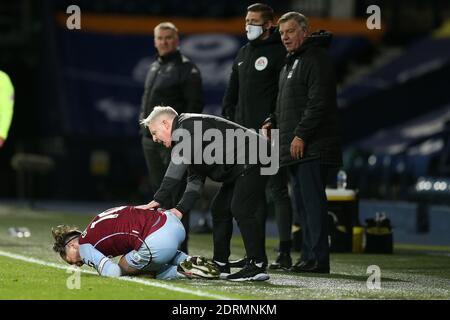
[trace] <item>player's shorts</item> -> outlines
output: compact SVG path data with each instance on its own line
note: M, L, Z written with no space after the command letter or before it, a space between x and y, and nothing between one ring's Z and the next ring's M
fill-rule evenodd
M165 211L167 219L164 225L156 231L151 234L147 237L142 245L138 250L134 250L125 255L125 259L130 266L137 269L148 271L158 271L164 264L177 265L189 256L177 250L179 246L184 240L186 235L184 227L178 217L173 213L169 211Z

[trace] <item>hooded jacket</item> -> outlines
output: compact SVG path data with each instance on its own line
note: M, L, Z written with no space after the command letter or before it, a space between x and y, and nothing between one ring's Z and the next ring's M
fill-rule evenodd
M272 121L279 130L280 146L280 165L284 166L312 159L320 159L320 164L340 167L342 163L341 144L338 120L336 96L336 82L333 63L327 51L332 39L332 33L321 31L309 36L296 52L287 55L286 64L281 71L279 81L279 89L275 114L272 116ZM295 135L305 142L304 158L296 161L291 157L290 146Z
M240 49L234 62L228 86L223 99L223 108L222 115L228 119L249 128L257 130L260 128L264 120L275 110L276 100L278 89L278 76L285 62L286 50L281 42L280 35L277 28L272 28L270 35L267 39L263 40L257 39L249 42Z

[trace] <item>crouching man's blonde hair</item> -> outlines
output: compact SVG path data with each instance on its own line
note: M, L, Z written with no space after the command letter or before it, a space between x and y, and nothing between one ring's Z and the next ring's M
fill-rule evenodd
M142 120L141 120L140 124L146 126L144 127L149 127L149 125L164 115L168 116L171 120L172 119L179 115L178 114L172 107L166 106L155 106L153 110L149 115L148 117Z

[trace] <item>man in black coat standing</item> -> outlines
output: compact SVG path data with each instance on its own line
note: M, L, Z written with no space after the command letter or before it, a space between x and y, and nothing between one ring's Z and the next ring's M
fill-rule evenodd
M308 35L308 19L298 12L290 12L283 15L278 22L282 41L288 52L286 64L280 74L279 89L275 114L263 125L263 129L278 128L280 139L280 166L288 166L293 186L295 199L301 218L300 222L303 234L302 258L290 269L295 272L330 273L329 255L327 207L325 188L329 169L342 166L341 144L339 134L336 95L336 82L333 63L327 49L331 41L331 33L322 31Z
M201 113L203 108L203 99L201 75L196 65L179 52L179 39L178 30L175 25L170 22L162 22L154 28L154 45L158 52L156 60L151 64L146 77L145 86L141 107L140 120L145 119L152 111L155 106L162 105L169 105L179 112L190 112ZM156 192L160 185L170 160L170 151L153 141L149 131L142 127L142 146L149 174L150 185L152 192ZM184 189L181 184L179 190L174 191L171 198L163 206L172 207L177 203ZM188 214L186 213L182 221L188 235L189 230ZM187 236L180 248L183 252L188 252L187 243Z
M273 23L274 15L273 9L268 5L260 3L256 3L248 6L245 20L248 43L241 47L235 59L227 89L224 96L222 114L228 119L246 127L258 130L264 121L275 110L278 85L279 74L284 65L286 52L281 40L278 30ZM270 269L289 268L292 264L290 255L291 241L292 208L287 185L287 173L286 168L281 168L277 174L270 177L267 186L268 195L272 200L278 227L280 243L279 248L279 254L276 261L270 265ZM265 233L266 208L260 211L259 221ZM230 266L238 266L245 262L245 259L230 262Z

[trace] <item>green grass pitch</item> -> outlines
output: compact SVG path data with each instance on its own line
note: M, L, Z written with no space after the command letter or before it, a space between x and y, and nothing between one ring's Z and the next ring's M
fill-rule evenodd
M289 300L314 299L450 299L450 247L438 247L403 245L397 244L392 255L342 254L331 254L331 275L307 275L270 271L271 280L260 283L236 283L219 280L183 280L161 281L141 277L120 279L112 279L102 278L93 273L93 269L84 266L79 281L79 288L70 289L74 274L51 250L51 227L62 223L79 225L83 229L92 217L88 215L55 213L0 205L0 299L153 299L175 300L198 299L235 299L239 300L270 299L285 299ZM210 235L190 235L190 253L203 255L210 258L212 253L212 240ZM367 268L371 265L378 265L381 270L381 289L368 289L367 284ZM32 237L19 239L11 237L8 233L8 228L13 226L17 227L24 226L31 230ZM239 237L233 237L232 250L233 254L231 258L241 258L244 252L242 241ZM271 262L276 255L273 249L278 241L270 237L267 241L267 252Z

